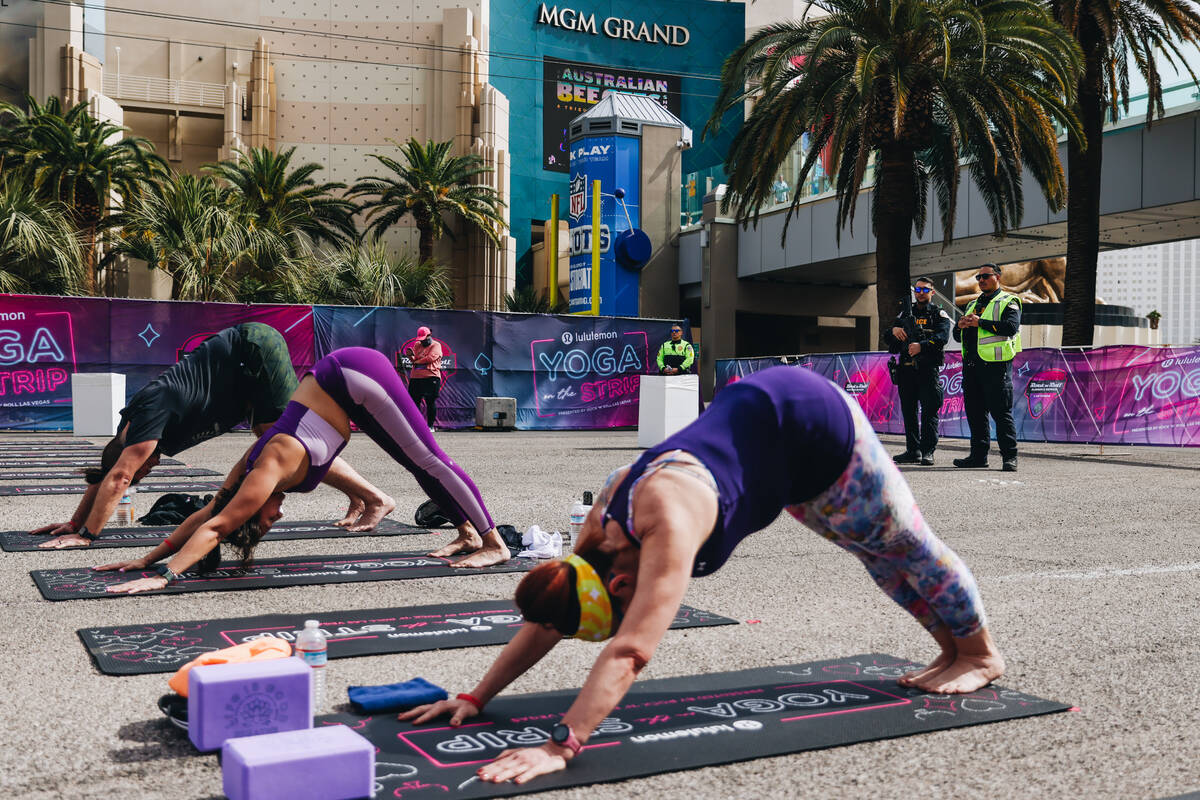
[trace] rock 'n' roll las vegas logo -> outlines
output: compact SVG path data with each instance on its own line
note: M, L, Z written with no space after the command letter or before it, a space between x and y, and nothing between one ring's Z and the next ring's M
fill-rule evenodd
M1037 373L1029 380L1024 393L1026 397L1030 414L1034 418L1040 418L1053 403L1058 398L1064 393L1068 375L1065 369L1047 369Z
M576 220L581 219L587 208L587 176L583 174L579 174L572 179L569 186L570 191L569 198L569 212L571 217Z
M852 374L842 386L848 395L855 396L865 395L868 391L870 387L870 377L868 373L864 371L860 371Z

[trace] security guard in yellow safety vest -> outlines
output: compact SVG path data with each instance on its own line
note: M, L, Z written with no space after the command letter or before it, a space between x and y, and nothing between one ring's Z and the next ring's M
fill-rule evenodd
M970 455L953 461L955 467L987 467L990 444L989 415L996 425L996 437L1003 463L1002 471L1017 471L1017 441L1012 411L1013 399L1012 360L1021 350L1020 326L1021 302L1018 297L1000 289L1001 268L989 263L980 266L975 277L981 291L980 296L968 304L953 333L955 340L962 343L963 371L962 387L965 411L970 431Z
M673 375L689 373L694 361L694 350L690 343L682 339L682 326L673 324L670 334L671 338L662 344L657 355L657 365L660 373L664 375Z

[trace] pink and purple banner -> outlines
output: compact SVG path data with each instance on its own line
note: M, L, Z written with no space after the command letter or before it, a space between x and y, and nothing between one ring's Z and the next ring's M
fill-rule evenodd
M117 372L125 375L128 397L210 336L231 325L253 321L271 325L283 334L298 374L333 349L349 346L371 347L387 354L403 375L409 366L403 352L416 341L417 328L428 325L443 348L442 384L437 423L448 428L473 427L477 396L509 396L517 398L517 426L526 429L595 429L637 425L640 376L654 371L653 354L668 337L672 321L395 308L232 304L0 295L0 428L67 430L72 425L70 376L77 372Z
M210 336L234 324L253 321L267 323L279 330L287 341L294 366L300 371L313 363L312 307L172 302L13 295L0 295L0 427L31 429L69 429L72 425L70 376L74 373L115 372L125 374L128 396Z
M1028 441L1185 446L1200 446L1200 347L1154 347L1124 345L1083 350L1039 348L1022 351L1013 363L1014 403L1013 413L1019 440ZM758 370L782 363L812 369L832 380L857 399L878 433L904 433L898 395L887 373L888 354L875 352L724 360L717 363L717 389ZM939 378L945 393L940 422L941 435L967 438L969 433L963 406L961 356L948 352Z

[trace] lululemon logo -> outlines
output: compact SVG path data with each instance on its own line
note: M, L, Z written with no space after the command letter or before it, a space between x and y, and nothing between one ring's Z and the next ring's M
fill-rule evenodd
M564 345L570 345L574 339L573 335L570 331L562 332L561 340Z

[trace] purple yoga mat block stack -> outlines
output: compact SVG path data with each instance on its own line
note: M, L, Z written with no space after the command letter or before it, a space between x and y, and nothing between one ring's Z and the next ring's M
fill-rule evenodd
M309 800L347 800L372 797L375 747L366 739L343 725L330 726L226 740L222 752L223 790L230 800L275 800L279 798L305 798Z
M227 739L312 728L312 669L297 657L270 660L196 666L188 674L188 736L199 751L219 750Z

